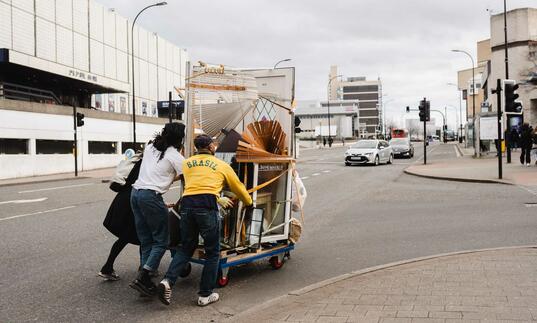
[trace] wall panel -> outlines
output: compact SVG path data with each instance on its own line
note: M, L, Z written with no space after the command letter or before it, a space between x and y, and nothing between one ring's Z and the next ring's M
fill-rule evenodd
M73 0L73 28L75 31L84 35L88 35L88 0Z
M13 49L30 55L34 55L35 44L34 37L34 16L22 10L12 7L12 20L13 34L18 36L13 38Z
M12 49L11 38L12 33L11 26L11 8L7 3L0 2L0 48L5 48Z
M73 45L74 51L74 68L85 71L89 71L89 53L88 42L87 38L77 33L74 33L74 47Z
M95 40L91 40L90 43L90 72L96 74L100 75L104 75L104 45L101 43Z
M56 28L57 36L56 36L58 44L57 49L57 62L64 65L73 66L73 34L72 30L63 27L58 25Z
M56 20L57 24L69 29L73 29L73 0L61 0L56 0ZM79 0L74 0L75 1L81 1Z

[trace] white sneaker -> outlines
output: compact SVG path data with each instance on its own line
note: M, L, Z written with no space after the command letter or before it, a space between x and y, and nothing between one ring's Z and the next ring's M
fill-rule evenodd
M168 280L164 279L159 283L158 288L158 297L161 302L166 305L170 305L171 295L172 293L170 284Z
M219 300L219 294L214 292L213 293L206 297L201 297L201 295L198 299L198 306L206 306Z

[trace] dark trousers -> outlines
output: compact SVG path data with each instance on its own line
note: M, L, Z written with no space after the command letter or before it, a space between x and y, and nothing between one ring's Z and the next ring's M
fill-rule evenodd
M531 149L532 148L528 148L522 147L521 151L520 160L521 164L524 164L524 159L525 161L525 162L529 164L531 160L531 155L530 157Z
M182 245L177 251L164 278L168 280L172 286L176 282L180 271L190 260L194 252L198 245L198 237L201 235L204 244L205 254L205 260L198 294L203 297L207 297L212 293L217 279L220 250L220 218L217 210L198 208L181 208L180 212L181 218L181 226L180 226Z
M102 273L107 274L111 274L113 270L113 266L116 259L121 252L128 243L128 241L120 239L118 239L112 246L107 260L105 264L103 266L101 270Z
M131 195L131 205L134 216L137 234L140 242L141 258L141 264L143 268L149 271L153 271L157 270L168 245L169 236L168 235L168 210L160 194L152 190L148 190L142 189L138 190L133 188Z

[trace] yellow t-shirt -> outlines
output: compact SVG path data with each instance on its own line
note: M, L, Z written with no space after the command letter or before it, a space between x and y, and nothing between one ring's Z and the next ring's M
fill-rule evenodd
M206 194L212 194L218 197L226 183L232 192L246 205L252 205L252 200L245 187L240 181L238 177L229 164L209 154L200 154L191 157L183 161L182 168L183 174L185 181L185 188L183 196Z

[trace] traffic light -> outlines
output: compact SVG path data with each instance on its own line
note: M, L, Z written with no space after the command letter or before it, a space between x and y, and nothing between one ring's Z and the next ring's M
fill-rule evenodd
M519 96L516 92L519 87L515 80L503 80L504 98L504 109L506 113L517 114L522 114L522 103L518 100Z
M300 118L297 116L295 116L294 119L295 133L301 133L302 131L300 127L299 126L301 122Z
M410 107L408 106L406 106L406 112L409 113L410 111Z
M443 125L443 130L445 131L449 130L448 129L447 125Z
M424 122L425 121L430 121L430 102L424 99L420 101L419 109L419 113L420 121Z
M77 112L76 115L76 121L77 127L80 127L84 125L84 116L85 118L84 114Z

